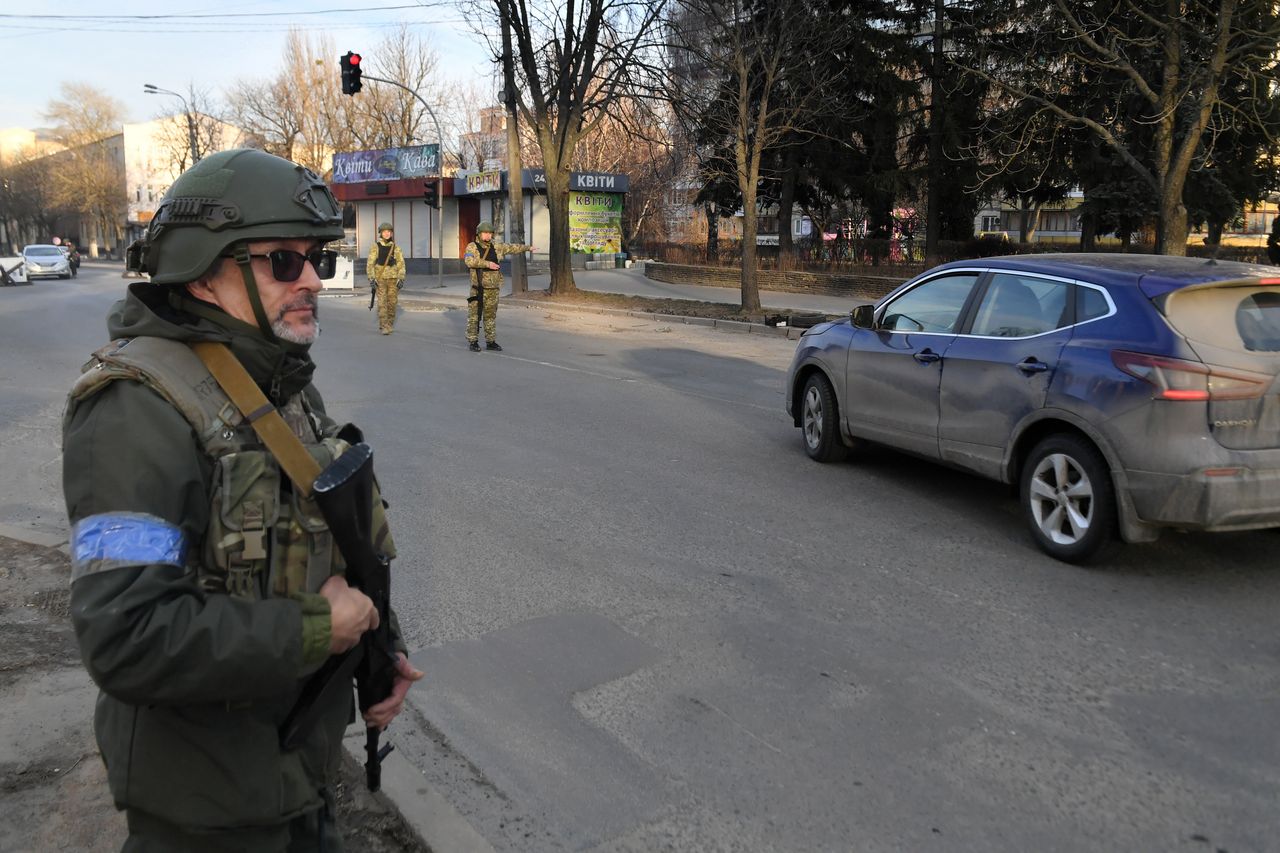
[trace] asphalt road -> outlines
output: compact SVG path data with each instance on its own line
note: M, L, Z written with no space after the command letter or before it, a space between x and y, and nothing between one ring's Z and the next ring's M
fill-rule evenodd
M1006 488L884 451L833 467L810 463L782 409L781 381L793 341L567 312L503 308L498 323L504 354L467 352L461 310L403 314L393 337L380 336L361 299L324 300L316 362L330 413L361 424L375 452L400 551L393 593L416 662L429 673L389 738L497 850L915 851L1280 850L1280 737L1276 736L1280 594L1276 533L1167 536L1155 545L1123 548L1107 565L1083 570L1053 562L1032 548ZM57 531L61 520L57 443L62 394L104 333L101 317L123 283L114 273L83 268L79 279L0 291L0 523Z

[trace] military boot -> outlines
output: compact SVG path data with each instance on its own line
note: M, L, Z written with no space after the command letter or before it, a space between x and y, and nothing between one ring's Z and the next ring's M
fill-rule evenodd
M480 352L481 349L477 341L470 341L468 345L470 351L475 352Z
M495 341L489 341L486 345L486 349L492 351L502 351L503 348Z

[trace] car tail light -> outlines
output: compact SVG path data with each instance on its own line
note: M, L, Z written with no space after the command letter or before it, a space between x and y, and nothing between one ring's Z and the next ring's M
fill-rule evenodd
M1121 370L1154 386L1156 399L1191 401L1226 400L1255 398L1264 395L1274 378L1266 375L1211 367L1200 362L1117 350L1111 353L1113 363Z

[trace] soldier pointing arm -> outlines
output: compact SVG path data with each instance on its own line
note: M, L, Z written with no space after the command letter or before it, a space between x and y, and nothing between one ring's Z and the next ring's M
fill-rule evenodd
M478 340L479 322L482 314L487 349L500 352L502 348L496 341L496 321L499 293L503 280L500 270L501 259L508 255L535 251L532 245L499 243L494 242L494 228L491 222L483 221L477 227L475 240L467 245L462 259L471 272L471 285L468 300L468 317L466 337L471 351L480 352Z

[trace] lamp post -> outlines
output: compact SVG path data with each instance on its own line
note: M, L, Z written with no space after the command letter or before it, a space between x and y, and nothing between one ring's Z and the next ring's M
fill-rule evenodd
M176 97L182 102L187 120L191 162L192 166L199 160L195 120L191 109L186 99L179 93L159 87L147 82L144 86L144 92L150 94L162 94Z

